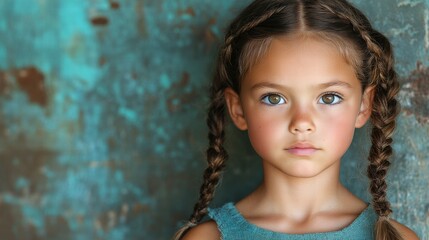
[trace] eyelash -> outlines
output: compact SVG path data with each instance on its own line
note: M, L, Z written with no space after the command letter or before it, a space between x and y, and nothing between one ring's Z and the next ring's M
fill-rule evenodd
M344 99L342 95L336 92L324 92L319 98L318 103L326 105L335 105L341 103L343 100ZM261 97L261 102L269 106L274 106L284 104L286 103L286 100L281 94L277 93L267 93ZM333 103L327 103L323 102L323 97L327 95L331 95L335 98L334 99ZM266 99L271 96L277 96L281 98L280 101L280 103L271 103L269 99Z

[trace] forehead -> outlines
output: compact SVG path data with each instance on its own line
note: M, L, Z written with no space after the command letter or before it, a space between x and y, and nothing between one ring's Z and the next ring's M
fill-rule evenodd
M335 80L348 81L353 85L360 84L356 76L354 67L350 63L336 46L328 41L322 41L318 38L297 36L282 37L272 38L269 45L266 50L265 54L261 56L258 60L246 73L242 81L242 86L260 81L273 81L280 78L288 84L309 82L307 83L324 82Z

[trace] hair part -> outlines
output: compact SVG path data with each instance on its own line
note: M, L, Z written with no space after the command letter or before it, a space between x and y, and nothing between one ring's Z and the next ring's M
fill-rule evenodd
M224 90L229 87L239 93L241 81L249 70L266 54L273 38L298 36L303 37L309 37L324 41L337 48L339 52L350 65L354 67L357 77L360 81L363 90L369 87L374 88L374 97L372 105L371 122L372 126L371 139L372 143L368 159L369 163L367 172L370 180L370 186L369 190L372 195L372 206L379 217L374 230L376 240L401 240L402 238L389 219L392 210L386 194L387 186L385 178L390 164L389 160L393 152L391 145L399 108L396 96L399 90L399 86L394 68L394 61L392 48L390 43L384 35L374 29L365 15L345 0L255 0L238 15L228 28L222 48L220 49L217 66L210 90L211 104L208 111L207 123L209 130L209 146L207 150L207 161L208 165L204 173L204 179L200 191L200 197L196 204L188 223L176 234L175 239L180 239L190 228L198 223L207 213L208 206L211 201L228 157L227 153L223 146L225 138L225 125L226 105L224 97Z

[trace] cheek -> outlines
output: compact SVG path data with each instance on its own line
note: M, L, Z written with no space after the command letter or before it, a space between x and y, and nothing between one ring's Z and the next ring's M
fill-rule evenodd
M338 149L338 151L345 153L352 141L355 129L354 125L355 119L350 116L345 116L340 118L336 117L333 117L327 120L325 126L323 126L323 136L325 136L324 141L329 141L328 144L331 144L333 148Z
M281 145L285 143L284 139L281 137L285 135L285 121L280 121L273 117L267 118L267 114L261 114L257 115L255 114L249 118L248 124L248 134L252 145L256 152L260 155L264 155L264 153L274 146Z

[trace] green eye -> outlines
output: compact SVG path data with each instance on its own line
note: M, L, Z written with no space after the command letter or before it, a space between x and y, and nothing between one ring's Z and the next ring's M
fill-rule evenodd
M319 103L324 104L332 105L340 103L343 100L342 97L336 94L330 93L326 94L325 94L320 98Z
M281 97L277 95L271 95L269 96L268 97L268 101L272 104L276 104L280 103L281 99Z
M268 94L262 98L262 102L268 105L277 105L284 104L286 102L284 98L281 95L277 94Z
M322 96L322 101L327 104L332 104L334 102L335 98L335 96L331 94L326 95Z

